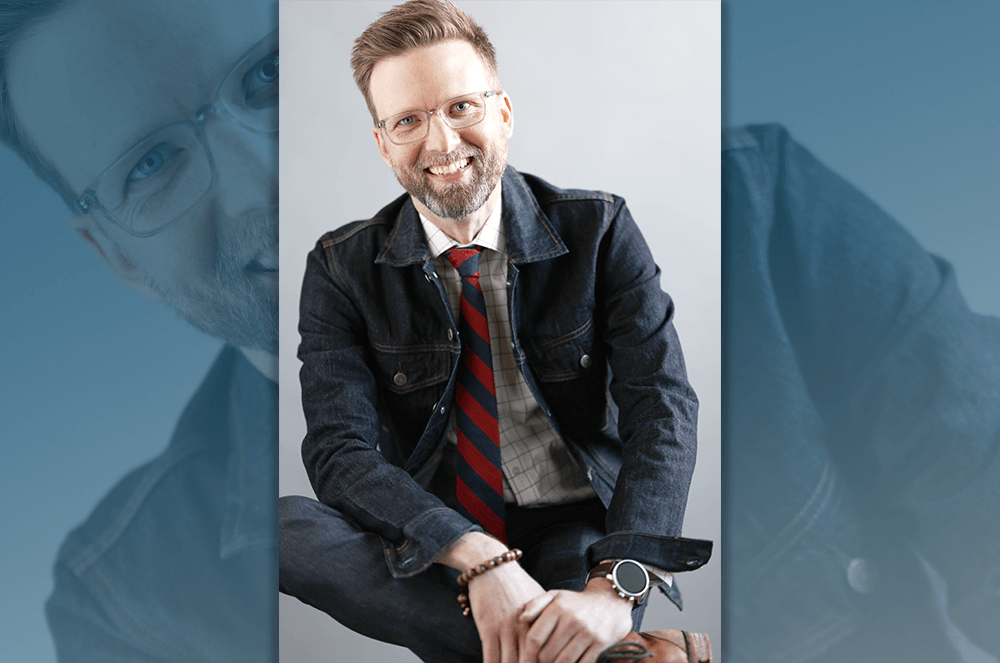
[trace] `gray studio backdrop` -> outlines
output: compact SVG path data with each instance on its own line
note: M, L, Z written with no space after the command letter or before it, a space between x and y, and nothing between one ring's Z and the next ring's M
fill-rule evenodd
M690 380L700 396L699 452L683 534L716 541L713 559L705 568L679 577L687 608L680 613L663 596L654 596L643 620L646 629L673 627L707 632L721 654L721 593L720 442L721 435L720 376L720 123L721 82L720 3L695 0L671 2L460 2L486 29L497 51L500 78L514 105L515 131L509 146L509 162L518 169L538 175L558 186L604 190L624 196L662 271L662 287L676 300L676 325L685 353ZM378 155L366 106L352 79L348 61L353 39L392 2L283 0L280 5L282 63L280 163L281 187L280 494L313 495L298 451L305 431L298 379L298 302L306 256L322 233L351 221L369 217L403 191ZM418 661L408 650L371 641L345 629L324 614L282 594L279 604L280 661L289 663Z

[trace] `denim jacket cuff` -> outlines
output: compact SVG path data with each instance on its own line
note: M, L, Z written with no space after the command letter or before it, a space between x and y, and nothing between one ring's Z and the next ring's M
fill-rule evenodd
M673 573L694 570L702 566L710 560L713 542L706 540L659 536L629 532L617 532L606 536L589 546L586 552L586 563L589 570L602 560L626 558L649 564ZM679 588L675 579L670 583L662 583L659 588L679 609L683 609L683 602Z
M454 510L446 507L439 507L425 512L407 524L403 531L405 540L397 546L383 537L384 554L391 574L394 578L412 577L427 569L442 554L469 531L484 531L481 526L473 524Z
M626 558L653 565L670 572L692 571L702 566L710 560L713 542L706 540L659 536L632 532L617 532L606 536L589 546L586 553L586 561L588 570L602 560Z

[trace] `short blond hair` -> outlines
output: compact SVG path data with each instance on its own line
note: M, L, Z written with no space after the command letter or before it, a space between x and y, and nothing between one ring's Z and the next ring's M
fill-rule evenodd
M473 46L485 66L488 75L499 88L495 51L485 31L465 12L447 0L410 0L390 9L369 25L355 41L351 59L354 79L365 100L374 122L379 120L370 92L370 78L375 65L383 59L403 54L412 49L433 45L446 40L464 40Z

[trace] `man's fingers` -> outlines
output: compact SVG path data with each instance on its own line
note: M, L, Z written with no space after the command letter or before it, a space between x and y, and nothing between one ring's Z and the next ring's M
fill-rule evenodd
M519 663L537 663L539 651L546 643L558 623L558 614L543 613L533 623L521 640L520 650L518 659Z
M559 656L567 647L577 634L581 627L572 616L564 613L558 617L554 628L538 655L539 663L551 663L565 660ZM538 620L545 619L548 614L547 610ZM584 646L577 653L577 657L585 650ZM575 657L569 660L576 661Z
M500 658L501 654L500 643L495 634L491 634L491 637L485 637L481 634L482 639L483 663L492 662L497 662L501 660Z
M599 654L608 647L599 642L595 642L586 650L580 659L580 663L595 663Z
M509 629L501 633L500 646L501 652L500 663L517 663L518 659L518 633ZM488 660L484 659L484 663Z
M529 601L522 609L519 620L523 622L530 622L534 620L555 597L554 591L549 591Z
M555 657L555 663L577 663L594 642L593 637L585 630L579 630Z

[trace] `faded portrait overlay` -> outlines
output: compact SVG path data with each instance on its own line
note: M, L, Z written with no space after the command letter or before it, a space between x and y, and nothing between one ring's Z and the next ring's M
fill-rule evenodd
M506 498L507 531L534 514L557 514L569 524L590 517L598 524L591 540L640 511L659 524L676 508L670 483L640 477L663 466L663 456L638 440L659 409L659 386L638 406L636 392L666 359L661 347L633 365L637 349L675 330L690 386L697 395L697 456L685 507L667 535L713 542L712 557L702 568L672 575L684 609L656 589L643 604L642 630L673 628L708 633L714 647L722 641L720 555L727 544L720 531L720 178L721 5L713 2L457 2L485 31L495 51L497 80L485 79L475 52L426 49L427 61L401 58L393 74L374 68L371 110L352 77L351 48L367 26L398 2L289 2L279 5L285 68L280 167L283 197L280 363L280 658L281 662L475 660L482 656L476 590L515 567L508 563L470 583L472 616L463 617L447 551L432 559L443 543L478 523L460 515L455 464L462 433L455 374L466 302L446 293L449 258L432 258L418 212L443 224L493 204L494 186L502 187L500 222L510 259L506 284L481 276L484 298L512 291L508 304L524 371L491 345L495 385L522 373L531 385L531 404L539 394L552 410L534 418L529 436L545 441L566 473L556 507L517 506L545 503L542 480L521 481L550 452L503 458L503 470L518 505ZM569 534L546 551L525 547L519 566L548 583L578 543ZM621 340L662 313L657 296L623 316L616 295L646 292L653 282L673 301L667 325ZM622 461L616 435L634 440L617 485L604 473ZM618 422L590 428L605 412L607 366ZM594 463L590 446L608 443L607 467ZM496 270L498 252L488 247L479 264ZM417 441L419 450L401 458L399 439ZM584 587L586 568L562 586L577 591ZM374 218L388 205L388 217L338 230L351 222ZM600 271L611 254L621 258L620 268ZM316 241L330 232L330 252L323 254ZM598 227L611 229L598 246L591 233ZM336 269L322 267L318 255L335 256ZM600 500L615 493L607 520ZM684 406L676 411L678 428L686 427ZM594 249L596 267L579 268ZM650 412L650 421L636 423L637 411ZM618 253L627 234L631 252ZM417 510L427 515L403 524Z
M5 591L1 659L15 661L272 661L275 655L276 461L278 35L276 3L235 1L27 0L0 4L0 136L5 144L0 215L14 234L5 249L3 439L9 455L3 469Z
M727 661L934 661L995 662L1000 654L1000 480L1000 299L997 295L996 146L995 28L1000 14L993 4L748 2L732 4L726 15L728 81L723 152L723 211L726 255L725 468L727 625L724 645Z

